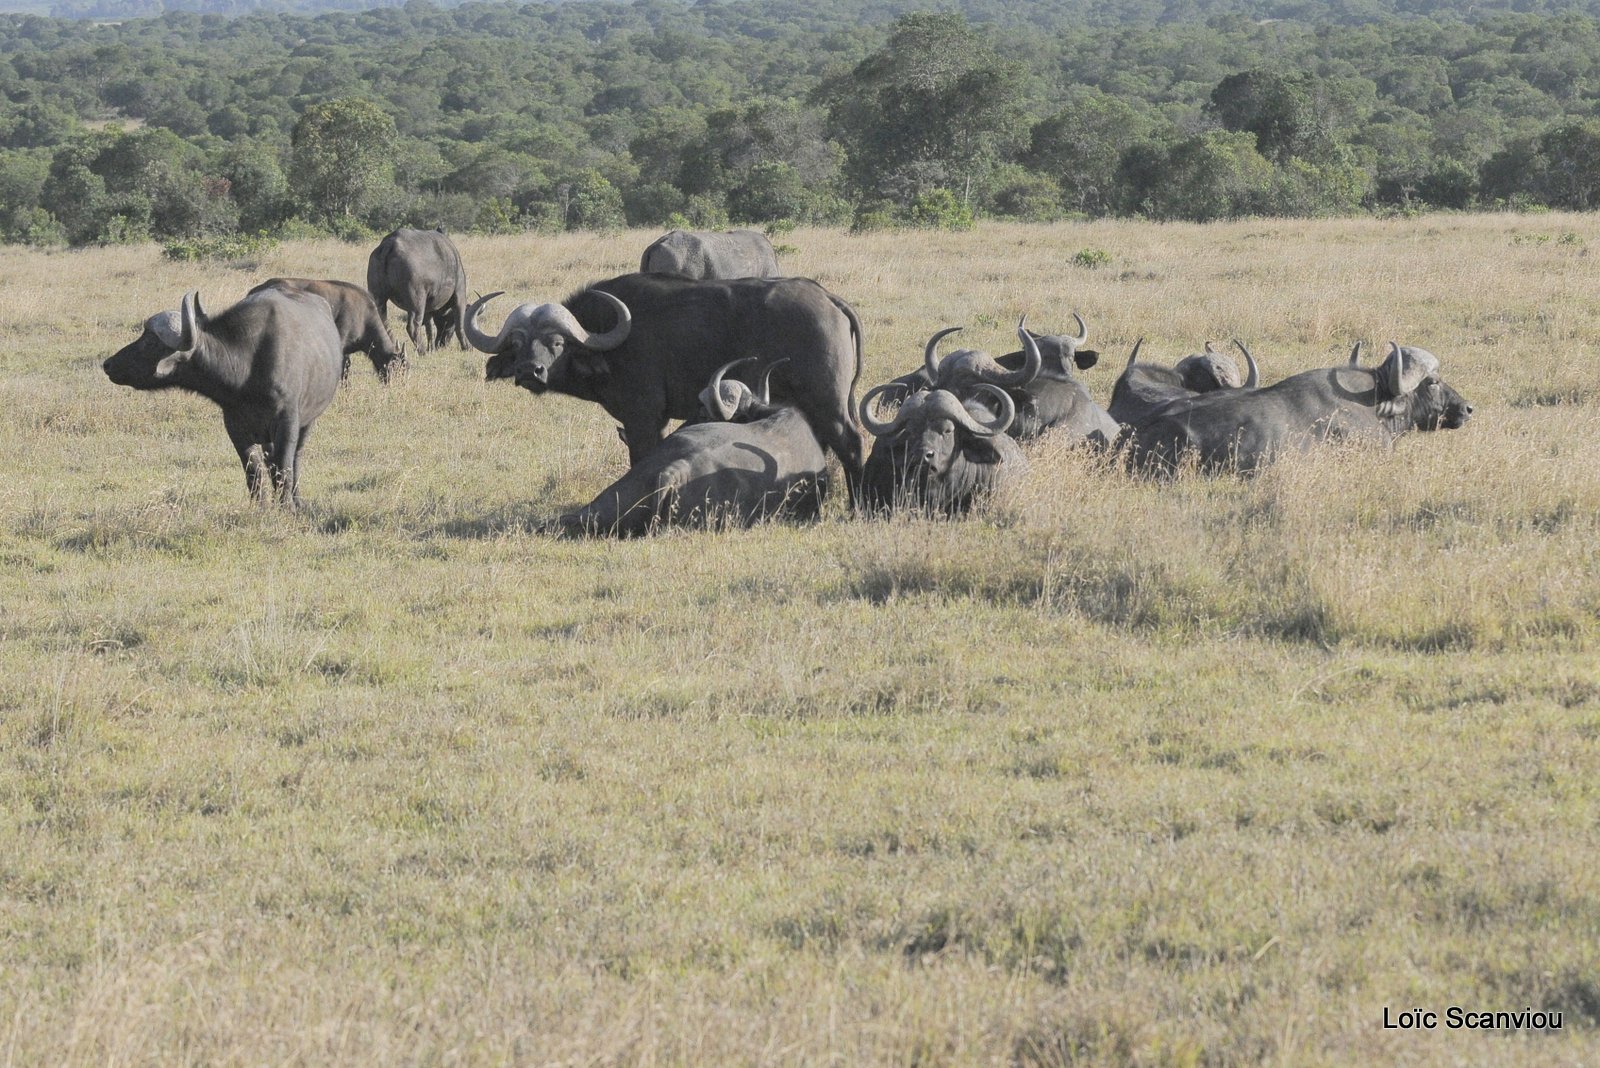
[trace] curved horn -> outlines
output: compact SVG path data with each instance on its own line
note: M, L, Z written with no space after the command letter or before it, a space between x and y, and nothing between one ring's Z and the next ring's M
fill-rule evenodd
M775 361L766 368L761 379L758 396L762 404L770 404L771 400L770 389L771 379L773 372L778 365L791 361L788 356Z
M1390 340L1391 352L1385 364L1391 396L1398 397L1403 393L1404 365L1405 361L1403 352L1397 341Z
M730 369L741 364L755 361L757 357L744 357L725 364L715 372L706 390L709 396L708 405L713 408L713 413L719 420L726 421L731 420L736 412L725 403L721 390L724 376Z
M1075 344L1080 346L1086 343L1088 338L1088 330L1085 321L1076 311L1072 311L1072 316L1076 322L1079 328L1080 336L1071 339Z
M1134 345L1125 368L1125 372L1133 367L1136 361L1144 340L1141 336Z
M181 342L180 351L188 351L193 349L198 339L200 324L203 314L200 304L198 289L185 294L180 307L181 325Z
M983 383L974 388L979 391L987 391L998 399L1001 406L999 416L991 423L986 424L979 421L959 402L955 405L958 415L957 421L970 432L983 436L991 436L1003 432L1009 427L1015 416L1015 405L1013 400L1005 390L991 384Z
M926 368L931 379L936 383L938 378L939 370L939 363L936 353L938 343L946 336L961 331L962 327L947 328L936 333L927 342L924 355Z
M508 336L509 318L495 337L491 338L477 327L477 316L482 307L497 297L503 295L504 291L497 291L486 296L481 296L469 306L464 325L464 331L470 344L479 351L489 353L499 353L505 346Z
M870 414L873 401L880 395L892 389L901 388L900 383L890 382L874 388L865 395L859 407L859 412L862 425L876 437L882 437L894 432L900 426L905 410L904 403L890 422L876 421Z
M1205 354L1215 355L1217 352L1214 342L1210 340L1206 340L1204 343L1204 350Z
M1020 387L1028 385L1037 377L1042 367L1042 353L1033 334L1025 329L1025 314L1018 319L1017 335L1023 346L1024 356L1024 366L1014 371L1006 372L997 364L984 360L988 367L983 373L983 382L1001 386Z
M1239 339L1235 338L1233 342L1239 349L1243 355L1247 365L1247 376L1242 388L1247 389L1256 389L1259 384L1259 374L1257 365L1249 350Z
M1352 349L1348 361L1348 367L1352 369L1359 369L1360 365L1360 358L1361 342L1357 340Z
M617 322L611 329L603 333L591 333L580 326L573 333L573 339L579 344L596 351L608 351L621 345L631 333L631 312L623 301L615 296L602 290L590 290L597 296L612 304L617 316Z

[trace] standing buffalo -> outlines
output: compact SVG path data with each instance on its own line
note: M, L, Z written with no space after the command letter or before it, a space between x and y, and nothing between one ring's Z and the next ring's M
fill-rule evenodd
M1425 350L1392 343L1385 362L1372 370L1358 367L1359 344L1347 365L1299 373L1263 389L1218 391L1172 402L1126 437L1131 463L1169 474L1188 454L1195 457L1204 471L1233 470L1251 474L1279 453L1307 450L1322 441L1366 441L1387 444L1410 430L1455 429L1467 423L1473 407L1438 377L1439 359Z
M640 271L644 273L665 273L693 279L720 279L777 277L779 273L774 247L762 233L750 230L737 230L724 233L674 230L654 241L646 250L641 259Z
M1081 316L1073 313L1081 331L1078 336L1032 334L1019 320L1018 335L1025 347L996 359L978 350L958 350L940 358L936 352L940 340L962 328L948 328L933 335L924 348L924 367L895 379L884 388L886 400L900 400L921 389L945 389L964 396L977 384L985 383L1006 389L1013 401L1017 414L1007 431L1013 437L1024 440L1034 439L1048 430L1103 446L1115 440L1119 427L1094 401L1072 368L1087 369L1097 364L1099 353L1082 348L1089 334Z
M702 395L703 404L721 420L682 426L585 507L560 519L562 532L628 536L645 534L661 524L747 526L762 518L815 519L826 491L826 456L802 413L792 406L773 405L770 398L770 364L757 393L740 383L722 381L731 363L719 369Z
M380 379L387 384L396 366L403 369L406 364L403 350L396 346L370 294L358 285L344 281L295 278L272 278L249 291L253 295L267 289L279 289L313 294L327 300L340 335L343 354L343 376L348 377L351 353L362 352L368 357Z
M954 393L940 389L918 392L906 397L893 418L886 422L873 418L870 407L877 398L892 389L892 384L875 388L861 401L862 424L877 437L866 464L863 493L867 507L873 511L908 506L946 514L959 514L1026 471L1027 463L1015 441L1004 433L1016 414L1012 397L1000 387L985 382L976 386L965 403ZM979 398L985 394L997 403L996 415Z
M1220 390L1255 389L1259 384L1258 367L1246 346L1236 338L1233 342L1243 354L1248 370L1241 382L1236 364L1223 353L1217 351L1211 341L1205 342L1205 353L1186 356L1171 368L1147 362L1137 363L1143 338L1136 342L1125 369L1113 387L1108 415L1117 423L1137 425L1145 421L1170 402Z
M326 301L313 294L269 288L251 295L212 318L203 311L197 292L186 294L179 309L150 316L139 338L107 359L102 366L113 383L143 390L178 388L201 394L221 406L224 425L244 467L249 494L258 501L266 501L269 482L282 504L297 507L298 458L314 421L330 405L338 388L343 358L339 334Z
M386 319L390 300L407 313L407 333L419 351L443 345L452 332L463 349L467 347L462 326L462 307L466 297L466 277L459 252L441 228L429 231L403 228L388 234L368 258L367 286L377 306L380 319Z
M784 395L807 418L820 441L841 460L853 490L861 475L863 440L853 414L852 393L861 368L862 336L859 321L848 305L808 279L689 280L661 274L629 274L591 285L558 304L523 304L512 311L494 336L477 327L478 313L498 292L473 302L466 317L466 334L473 347L492 355L486 363L486 379L511 379L535 394L553 391L597 403L622 424L621 435L635 465L659 444L669 419L694 419L699 411L698 393L720 365L750 355L766 366L787 359L776 380Z

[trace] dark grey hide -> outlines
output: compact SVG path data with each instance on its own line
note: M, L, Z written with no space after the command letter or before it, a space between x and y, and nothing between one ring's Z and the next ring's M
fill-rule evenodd
M1473 407L1439 378L1437 358L1424 349L1392 345L1387 358L1378 368L1364 369L1351 364L1304 372L1259 390L1220 391L1174 402L1127 435L1126 452L1133 467L1168 474L1188 457L1193 456L1202 470L1253 473L1280 453L1307 451L1322 442L1366 441L1387 446L1408 430L1458 429L1469 420Z
M1259 371L1249 350L1237 338L1233 342L1244 355L1248 370L1242 377L1235 363L1224 353L1218 352L1211 341L1205 342L1205 352L1186 356L1171 368L1149 362L1137 362L1143 338L1136 343L1123 372L1114 385L1108 412L1116 423L1136 426L1150 418L1169 403L1206 393L1234 389L1253 389L1259 387Z
M296 278L272 278L249 291L252 295L267 289L281 289L314 294L327 301L339 332L343 354L343 375L348 378L351 353L361 352L367 356L381 381L387 383L395 370L406 367L404 351L396 345L369 293L360 286L345 281Z
M366 285L376 303L380 318L386 320L390 300L405 312L408 336L419 351L441 346L452 333L462 348L467 348L462 322L467 283L460 254L444 231L400 228L387 235L369 256Z
M665 273L693 279L724 279L780 276L775 251L765 234L751 230L737 230L729 232L707 232L674 230L654 241L646 250L641 259L640 271L644 273Z
M876 438L866 464L862 487L865 506L872 511L909 508L941 514L960 514L1027 471L1027 462L1016 442L1004 432L1015 415L1015 405L1007 391L986 383L973 386L973 395L964 402L955 394L945 390L922 391L908 396L890 421L875 420L869 408L879 392L875 390L862 400L862 421Z
M1031 338L1032 347L1024 339L1024 348L995 358L976 350L958 350L939 358L936 349L942 338L959 330L951 327L936 334L926 343L923 368L893 380L882 395L890 403L925 389L946 389L966 397L977 383L997 385L1011 396L1017 414L1006 433L1021 440L1034 439L1047 431L1103 447L1117 438L1118 426L1095 401L1073 371L1091 369L1098 361L1099 353L1083 348L1089 334L1081 317L1074 313L1081 335L1044 335L1028 332L1019 323L1019 339ZM1031 347L1038 348L1037 371L1033 371Z
M339 334L326 301L313 294L271 289L253 294L212 318L203 311L197 292L186 295L179 310L159 313L147 320L139 338L107 359L102 366L113 383L141 390L182 389L205 396L222 408L224 426L244 467L248 491L255 500L266 501L269 485L281 502L292 508L298 505L299 456L314 421L333 400L339 384L343 357Z
M852 394L861 366L862 337L859 322L851 308L808 279L689 280L667 275L635 273L596 283L559 304L524 304L512 311L494 336L477 327L478 311L498 293L474 301L467 315L467 337L478 350L492 354L486 362L486 379L510 379L533 393L556 392L599 404L619 423L633 464L654 451L670 419L694 419L700 411L699 392L720 366L749 355L764 367L786 361L775 373L775 393L802 412L826 448L838 455L853 486L859 481L865 443L854 416Z
M792 406L772 404L765 379L759 395L740 382L722 382L725 366L703 392L704 403L722 419L682 426L585 507L559 520L562 533L631 536L644 535L661 526L747 526L763 518L815 519L826 492L826 455L802 413Z

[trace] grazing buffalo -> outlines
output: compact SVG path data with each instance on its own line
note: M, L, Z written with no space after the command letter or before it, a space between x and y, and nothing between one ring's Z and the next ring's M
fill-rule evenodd
M467 347L462 325L462 309L466 296L466 278L460 254L443 229L423 230L400 228L386 236L368 258L367 286L377 306L380 319L386 319L390 300L407 313L407 333L419 351L441 346L452 332L463 349Z
M722 377L734 364L720 368L702 394L702 403L720 420L682 426L585 507L560 519L561 532L625 536L643 535L662 525L747 526L763 518L815 519L826 491L826 455L802 413L792 406L771 403L769 364L758 392L738 382L725 382Z
M180 308L149 317L139 338L107 359L102 366L112 382L141 390L185 389L209 398L222 408L224 426L243 464L250 496L265 502L270 484L281 502L292 508L299 504L297 489L299 458L314 420L331 404L338 387L343 359L339 334L326 301L314 294L268 288L252 294L214 317L203 312L197 291L185 295Z
M559 304L520 304L492 336L477 327L478 313L498 292L474 301L465 319L470 344L491 355L486 364L486 379L508 379L536 394L552 391L597 403L622 424L621 435L636 465L657 446L669 419L693 419L699 413L699 392L719 366L748 355L766 366L788 359L775 378L780 393L806 417L821 442L840 459L853 488L859 480L864 443L853 413L852 393L861 368L862 336L859 321L849 306L809 279L690 280L667 275L635 273L593 284Z
M345 281L296 278L272 278L249 291L251 295L267 289L280 289L314 294L327 301L340 334L343 353L343 376L348 377L351 353L362 352L368 357L381 381L387 383L396 367L403 369L406 364L404 351L396 345L369 293L360 286Z
M1147 420L1168 403L1201 394L1230 389L1255 389L1259 384L1258 368L1248 348L1236 338L1233 342L1243 354L1248 370L1242 381L1234 362L1207 340L1204 353L1186 356L1171 368L1148 362L1137 363L1143 338L1136 342L1125 369L1113 387L1108 413L1116 423L1137 425Z
M1187 456L1194 456L1203 471L1232 470L1251 474L1280 453L1307 450L1322 441L1368 441L1387 445L1409 430L1455 429L1467 423L1473 407L1439 378L1439 359L1425 350L1392 343L1385 362L1374 369L1359 368L1359 344L1347 365L1299 373L1262 389L1218 391L1172 402L1125 436L1131 464L1168 474Z
M879 510L908 506L946 514L959 514L1026 471L1027 463L1015 441L1004 433L1016 414L1011 394L988 382L976 385L965 402L953 392L940 389L917 392L904 399L892 420L880 422L871 415L871 407L876 398L892 391L893 383L875 388L861 402L861 422L877 437L865 468L863 495L868 509ZM981 398L986 395L997 403L992 412Z
M1089 334L1081 316L1073 313L1080 329L1080 336L1032 334L1019 322L1018 335L1025 347L996 359L976 350L958 350L940 358L936 352L940 340L962 328L948 328L935 334L925 346L924 367L887 383L884 398L892 402L924 389L945 389L964 396L979 382L998 386L1010 393L1017 413L1007 433L1021 440L1034 439L1048 430L1103 446L1115 440L1119 426L1094 401L1072 368L1087 369L1096 365L1099 353L1082 348Z
M767 237L757 231L739 230L724 233L674 230L654 241L646 250L641 259L640 271L644 273L665 273L693 279L721 279L775 277L779 275L775 251Z

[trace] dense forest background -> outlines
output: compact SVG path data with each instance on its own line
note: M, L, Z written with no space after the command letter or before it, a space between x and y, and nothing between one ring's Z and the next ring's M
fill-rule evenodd
M897 0L774 0L435 6L422 0L357 13L232 15L255 0L197 0L208 12L158 11L166 0L61 0L53 10L90 19L0 14L0 237L35 244L241 241L241 234L366 236L401 223L491 232L680 225L962 226L981 215L1041 220L1116 215L1202 220L1249 215L1313 215L1505 206L1588 209L1600 193L1600 31L1587 5L1473 3L1469 12L1408 0L969 1L959 11L911 12Z

